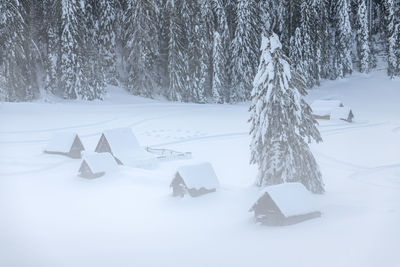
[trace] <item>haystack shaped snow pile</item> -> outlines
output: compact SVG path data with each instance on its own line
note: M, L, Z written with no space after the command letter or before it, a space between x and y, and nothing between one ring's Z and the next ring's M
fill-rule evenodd
M85 154L79 170L80 176L87 178L94 178L102 176L106 173L115 171L118 167L117 163L114 158L110 153L93 153L87 155Z
M214 170L210 163L206 162L201 164L187 165L179 167L170 185L173 190L173 196L179 196L183 197L186 193L193 197L196 197L208 193L215 192L219 186L219 182Z
M316 204L311 193L300 183L287 183L270 186L262 190L260 196L256 202L251 208L250 211L254 211L255 221L268 225L273 225L277 226L294 224L299 222L321 216L321 212L317 211Z
M81 151L85 150L83 145L79 137L76 133L72 132L62 132L53 134L52 138L44 151L45 153L52 154L58 154L68 156L72 158L81 158Z
M142 148L130 128L119 128L115 129L109 130L103 132L95 150L96 152L101 153L108 152L114 157L118 164L123 165L127 165L133 167L149 169L153 169L157 167L157 162L155 156L149 153Z

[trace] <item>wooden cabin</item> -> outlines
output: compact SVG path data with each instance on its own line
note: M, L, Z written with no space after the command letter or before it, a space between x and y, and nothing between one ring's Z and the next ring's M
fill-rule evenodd
M50 142L44 151L45 153L52 154L57 154L67 156L71 158L77 159L81 158L81 152L85 150L83 145L79 137L76 133L70 132L65 132L59 133L54 134Z
M310 106L312 110L313 117L317 119L324 119L329 120L330 118L330 114L333 109L340 107L344 107L344 106L342 102L337 100L315 100Z
M286 183L277 185L269 186L262 190L259 198L251 208L250 211L253 211L256 222L270 226L281 226L295 224L310 219L320 217L321 213L316 210L312 194L300 183Z
M335 120L336 119L343 120L348 122L352 122L354 115L351 109L347 107L344 107L343 103L341 101L337 100L315 100L310 106L312 110L312 114L315 119Z
M173 196L178 196L183 197L186 193L192 197L197 197L208 193L215 192L219 185L218 179L211 164L209 163L201 163L203 164L187 165L179 167L171 183L170 187L172 187L173 192Z
M109 153L94 153L96 154L85 155L81 164L79 171L79 176L87 178L95 178L103 176L107 172L115 171L118 165L113 156Z
M126 165L139 168L152 169L158 166L156 158L153 154L149 153L142 148L130 128L119 128L115 129L109 130L103 132L98 143L94 152L103 153L109 152L115 159L119 165Z

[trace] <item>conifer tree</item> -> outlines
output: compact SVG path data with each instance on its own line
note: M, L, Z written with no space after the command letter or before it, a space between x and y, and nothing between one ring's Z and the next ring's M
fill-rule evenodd
M291 61L293 68L299 73L304 73L303 66L303 50L304 52L303 46L303 42L300 28L297 28L295 32L294 36L292 36L290 40L289 57Z
M251 163L258 165L259 170L256 183L260 187L288 182L301 182L309 190L315 193L324 193L324 187L318 166L308 146L310 140L322 141L310 108L303 98L306 94L304 82L301 76L290 66L289 59L284 55L281 44L276 34L271 34L263 37L261 45L261 56L257 74L253 82L252 101L250 109Z
M231 54L232 62L231 60L232 76L232 89L230 97L230 102L238 102L247 100L250 98L251 88L252 88L251 84L256 71L256 64L258 56L257 48L259 44L259 33L257 32L258 18L256 10L257 4L255 0L238 0L236 24L236 29L234 38L231 45Z
M126 26L127 38L126 48L127 52L126 60L128 67L128 76L127 87L130 92L135 95L139 95L147 97L152 97L155 92L158 92L158 83L157 70L155 65L158 54L157 30L155 23L157 21L155 17L155 9L152 0L130 0L127 7L125 26Z
M330 78L330 74L332 73L332 66L330 63L331 54L333 45L331 36L330 31L331 25L329 19L329 6L326 0L317 0L314 5L318 7L316 17L317 15L320 19L314 23L314 27L316 30L317 45L320 50L320 58L319 62L320 72L320 77L325 79Z
M82 7L76 1L70 0L61 1L61 25L60 48L61 55L58 58L58 64L60 69L58 86L62 89L64 98L76 99L83 95L83 87L82 83L83 79L83 60L81 50L84 44L84 40L81 38L80 34L82 30L81 28L84 24Z
M224 55L223 42L219 32L215 30L214 36L213 61L213 70L212 91L212 95L214 102L219 103L224 103L224 95L226 80L225 67L224 62L226 62Z
M333 58L335 66L336 77L342 78L351 73L353 68L352 61L352 38L351 27L349 17L349 9L348 5L347 0L338 0L333 2L334 12L334 16L335 25L334 23L335 33L335 47L334 58Z
M29 26L27 23L27 14L22 2L18 0L3 0L0 4L1 15L0 19L2 35L2 45L3 50L1 54L3 55L2 79L5 87L2 91L8 101L28 101L34 99L38 91L38 86L36 80L35 70L33 56L32 45L29 33Z
M315 19L313 16L313 0L305 0L301 5L301 14L300 27L302 55L301 60L301 72L308 88L310 88L315 85L314 76L314 70L313 66L315 62L315 56L316 51L314 51L313 42L314 29L312 27L313 19Z
M370 69L370 63L371 55L369 39L369 34L368 19L367 8L365 0L357 0L356 31L357 46L357 50L359 62L359 70L364 73L368 73Z
M399 43L400 39L400 23L396 18L396 7L395 0L385 0L386 20L386 27L387 45L388 63L388 67L387 71L389 76L392 78L400 76L400 47Z
M116 29L116 14L117 16L116 7L116 0L100 0L99 3L100 14L99 15L99 32L98 37L99 43L100 49L99 47L102 62L107 82L111 84L116 85L117 84L116 61Z
M222 0L213 0L213 9L215 13L216 23L213 44L214 42L213 53L213 82L212 86L213 98L214 102L219 103L223 103L229 101L228 95L229 81L230 67L229 69L230 49L230 35L227 16L225 10Z
M85 29L80 35L84 37L82 42L83 47L80 48L82 55L82 66L83 70L82 83L82 89L81 98L88 100L101 99L105 91L105 71L103 61L102 48L99 36L103 34L100 30L100 18L101 6L98 5L101 3L96 0L87 0L85 3L85 11L84 15Z
M168 9L170 13L169 30L169 38L168 61L169 86L165 96L170 100L175 101L184 101L186 98L186 88L187 78L188 74L187 73L185 55L186 55L184 43L184 34L182 18L182 0L168 0Z
M60 66L58 65L59 59L61 56L60 52L61 42L61 36L60 32L61 26L61 2L54 2L50 0L44 0L44 22L47 35L46 38L46 44L45 67L46 73L44 83L45 90L55 95L63 96L58 84L60 70Z

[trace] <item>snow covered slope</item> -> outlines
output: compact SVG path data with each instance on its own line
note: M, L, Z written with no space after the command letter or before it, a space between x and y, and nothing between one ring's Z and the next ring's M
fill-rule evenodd
M338 121L320 121L319 129L325 142L311 147L321 168L326 186L326 194L316 197L322 214L321 218L286 227L272 228L254 224L252 214L248 212L260 191L252 186L256 175L256 166L249 166L248 105L202 105L160 102L129 96L121 92L107 97L105 102L88 103L64 101L49 103L0 103L0 266L172 266L176 267L237 266L371 267L376 266L393 267L400 266L399 244L400 230L400 83L389 81L384 74L378 72L366 76L358 74L344 80L324 83L322 87L310 91L308 102L318 99L338 99L351 106L355 115L354 123ZM41 153L54 132L73 131L78 133L87 151L93 151L103 130L128 126L136 135L140 144L191 152L194 159L161 163L159 168L151 171L120 166L120 171L92 180L82 179L76 175L82 161ZM172 198L169 186L172 177L179 165L210 161L219 177L221 191L198 198Z

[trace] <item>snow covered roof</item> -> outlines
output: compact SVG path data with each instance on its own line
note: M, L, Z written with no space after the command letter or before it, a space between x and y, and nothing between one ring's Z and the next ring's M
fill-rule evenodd
M86 162L86 163L89 167L93 173L98 173L103 172L112 171L117 169L117 164L113 156L109 153L93 153L88 155L86 154L84 155L83 160L82 162Z
M178 168L178 172L184 181L187 187L191 189L198 189L202 188L209 189L214 189L219 187L218 179L211 164L207 162L199 164L192 165L188 165L182 166Z
M337 107L331 111L330 117L331 121L333 119L340 119L347 120L351 111L351 109L346 107Z
M54 133L50 142L47 146L45 150L45 151L52 152L57 152L66 153L70 152L72 145L74 142L75 138L79 137L76 133L72 132L60 132L58 133Z
M288 217L298 215L302 215L317 211L314 201L310 192L300 183L286 183L282 184L269 186L262 190L261 196L268 193L277 206L285 217Z
M121 150L140 148L139 142L138 141L133 133L130 128L117 128L115 129L107 130L103 132L103 134L106 138L109 144L113 151L113 153L116 153Z
M343 103L341 101L337 100L315 100L311 105L312 110L314 115L323 116L330 116L331 113L333 109L340 107L343 107Z
M104 135L111 149L112 154L117 158L125 165L129 165L135 167L153 168L156 164L156 157L146 151L140 146L138 141L133 133L130 128L118 128L116 129L108 130L103 132L103 136Z

